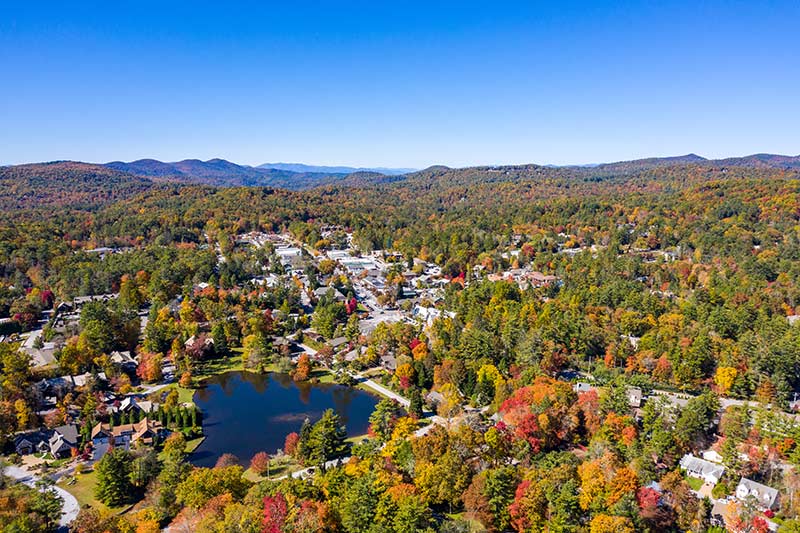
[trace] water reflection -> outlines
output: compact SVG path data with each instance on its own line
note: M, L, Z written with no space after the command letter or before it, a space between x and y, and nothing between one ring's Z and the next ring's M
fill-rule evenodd
M195 393L194 399L204 414L204 430L206 439L191 457L192 462L199 466L212 466L222 453L234 453L245 465L256 452L263 451L273 453L283 447L285 436L292 431L298 431L306 417L313 422L319 419L326 409L333 408L340 416L350 435L364 434L367 429L369 416L378 400L362 390L333 384L294 383L290 376L283 374L262 375L242 372L230 372L212 378L204 388Z

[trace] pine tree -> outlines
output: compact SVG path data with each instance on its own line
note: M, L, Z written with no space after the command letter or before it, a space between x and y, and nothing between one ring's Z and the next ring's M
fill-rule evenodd
M302 464L308 459L309 453L310 439L312 428L310 421L307 417L301 427L299 439L297 446L297 458Z
M220 357L226 357L229 353L229 349L227 335L226 335L223 323L219 322L213 326L211 333L212 338L214 342L214 350L216 355Z
M417 419L422 418L423 414L423 402L421 393L419 388L415 387L410 391L409 397L410 403L408 410L408 414L413 417Z
M119 448L110 451L104 455L95 468L97 475L97 484L95 488L95 496L103 503L110 506L116 506L126 502L131 492L132 488L130 480L131 460L130 454L124 450Z
M340 418L332 409L328 409L323 413L322 417L318 422L314 424L309 436L308 455L308 459L311 464L322 465L327 461L338 456L343 452L345 445L346 432L341 424Z

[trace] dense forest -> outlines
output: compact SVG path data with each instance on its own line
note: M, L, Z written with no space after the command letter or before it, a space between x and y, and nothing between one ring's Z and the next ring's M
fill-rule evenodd
M415 436L421 409L381 402L371 421L370 439L352 447L347 465L320 469L309 479L245 479L242 466L224 460L211 470L189 466L181 434L171 438L136 489L144 502L126 517L91 509L82 511L75 531L154 531L172 522L172 531L290 531L395 532L542 531L559 532L714 531L711 502L735 491L742 476L781 490L781 505L764 513L742 504L726 526L737 531L765 531L768 517L784 531L800 531L800 503L791 497L800 485L800 426L792 411L800 383L800 171L789 160L721 163L688 157L589 167L500 166L459 169L436 167L394 178L361 172L306 191L264 187L220 187L184 182L156 181L99 166L70 163L0 168L0 318L12 318L23 331L45 310L80 296L120 293L118 303L83 308L79 332L60 354L60 370L96 372L109 366L101 355L124 349L142 353L142 381L157 381L152 362L171 358L188 381L205 355L181 347L207 323L218 351L241 348L245 358L269 352L265 338L296 333L306 319L328 338L339 332L369 360L395 354L399 366L386 385L414 399L433 391L443 398L438 415L462 420ZM421 261L439 266L445 281L442 300L422 304L448 311L427 326L381 325L368 335L359 335L350 302L319 301L312 317L304 316L298 287L259 288L247 283L266 265L280 272L269 252L246 253L236 246L237 237L249 232L286 233L315 252L334 248L328 227L350 235L359 253L381 250L395 253L401 266ZM30 369L7 342L0 354L2 426L7 435L32 426L28 385L47 375ZM290 444L300 464L321 466L344 445L333 420L324 419ZM683 454L717 450L727 471L710 496L698 498L678 465ZM521 267L553 276L559 283L522 287L503 276ZM28 520L53 521L23 489L2 489L21 502ZM143 304L151 306L142 344L130 322ZM632 387L656 398L634 409L625 394ZM331 277L330 285L350 299L353 280ZM592 391L575 388L576 376L592 382ZM310 277L331 275L322 263ZM78 400L88 412L94 408L85 395ZM686 400L670 403L668 393Z

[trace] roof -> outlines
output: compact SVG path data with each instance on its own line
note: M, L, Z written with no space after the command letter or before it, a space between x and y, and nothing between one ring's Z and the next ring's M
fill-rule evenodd
M757 498L760 503L768 507L772 507L774 504L778 496L778 490L768 486L758 483L747 478L742 477L737 487L737 496L741 489L747 490L747 495Z
M148 419L146 416L139 422L132 424L127 424L111 427L110 424L102 423L98 423L93 427L91 435L92 439L105 436L112 436L117 437L126 435L130 435L131 442L136 442L141 438L146 437L148 433L157 431L162 428L160 422Z
M714 477L718 479L721 478L725 471L725 467L719 464L714 463L698 458L691 454L686 454L680 461L680 467L689 472L704 477Z
M136 365L137 363L135 359L131 355L130 351L115 351L111 353L110 358L111 363L117 364L121 365L130 364Z
M40 430L36 430L16 435L14 438L14 443L15 447L26 441L35 446L36 445L46 439L46 434Z
M326 296L329 294L336 300L343 300L345 297L335 288L331 286L327 286L323 287L318 287L313 293L319 298Z
M69 424L65 425L59 426L54 429L55 434L62 436L64 440L70 443L74 444L78 442L78 430L76 424Z
M125 412L135 408L143 412L148 413L154 411L157 407L156 403L146 400L138 400L134 397L128 396L121 401L117 410Z
M328 343L332 346L331 347L335 348L345 344L348 342L348 339L344 337L338 337L333 339Z
M85 386L89 378L95 377L90 373L88 372L80 375L70 376L72 380L76 387L80 387ZM106 381L107 379L105 372L98 372L96 375L96 378L102 381Z

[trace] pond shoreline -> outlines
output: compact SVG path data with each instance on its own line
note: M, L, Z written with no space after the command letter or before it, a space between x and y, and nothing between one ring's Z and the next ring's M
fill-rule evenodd
M283 447L285 436L292 432L299 432L304 420L316 421L325 409L332 409L340 416L349 436L363 435L367 430L369 417L382 396L360 388L323 381L294 382L288 374L269 371L264 373L236 369L203 379L201 387L194 390L192 399L203 413L203 433L205 438L190 456L190 461L197 466L212 466L218 457L225 453L232 453L244 464L256 453L262 451L272 454Z

